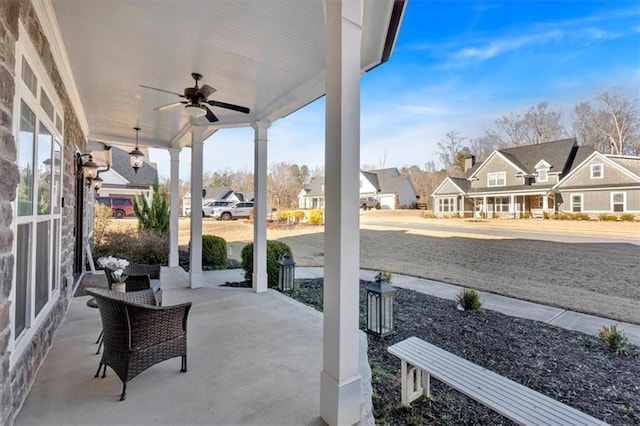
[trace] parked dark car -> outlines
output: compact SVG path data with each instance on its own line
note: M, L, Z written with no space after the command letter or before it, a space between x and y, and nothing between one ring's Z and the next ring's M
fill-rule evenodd
M95 201L110 208L114 217L118 218L122 218L128 216L132 216L135 214L133 206L133 200L129 198L117 197L97 197Z

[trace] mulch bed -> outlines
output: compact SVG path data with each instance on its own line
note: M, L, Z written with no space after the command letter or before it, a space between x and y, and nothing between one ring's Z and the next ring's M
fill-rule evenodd
M435 379L431 381L432 399L422 398L413 402L411 408L402 408L400 398L400 360L387 352L387 347L408 337L417 336L448 351L611 424L620 425L640 424L640 347L629 345L625 355L617 355L602 346L596 337L535 321L511 317L494 311L466 312L457 310L453 301L441 299L410 290L398 288L395 298L395 334L383 339L370 336L368 353L372 374L374 415L378 424L409 425L514 424L507 419ZM289 296L322 311L323 279L296 280L296 288ZM360 320L362 329L365 323L364 287L368 282L360 281Z

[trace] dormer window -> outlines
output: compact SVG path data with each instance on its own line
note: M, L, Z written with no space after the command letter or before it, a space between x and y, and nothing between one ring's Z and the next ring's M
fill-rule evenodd
M546 169L539 169L538 172L538 182L547 182L548 180L548 169L544 168Z
M490 187L501 186L505 186L506 184L506 172L493 172L487 174L487 185Z
M601 164L592 164L591 167L591 179L599 179L603 178L603 165Z

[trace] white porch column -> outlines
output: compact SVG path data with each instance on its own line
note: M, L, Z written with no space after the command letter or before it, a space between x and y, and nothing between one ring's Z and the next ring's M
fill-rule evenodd
M487 196L483 196L483 206L482 210L485 214L485 218L488 218L488 211Z
M548 208L548 195L546 194L544 194L542 195L543 199L543 205L542 207L544 212L547 212Z
M267 238L266 233L267 211L267 130L271 123L265 122L256 122L251 126L255 129L254 152L254 234L252 287L254 292L259 293L264 292L268 290L266 263L266 244Z
M361 1L326 0L326 110L325 153L325 243L323 339L323 370L321 374L320 415L329 425L352 425L359 421L361 405L359 363L359 220L357 200L359 195L360 131L360 75L362 24Z
M169 267L175 267L179 266L178 238L179 238L179 182L179 154L182 148L169 148L170 159L170 235Z
M459 217L464 218L465 216L465 199L464 195L461 195L460 199L459 212Z
M513 218L516 218L515 199L513 194L511 194L510 197L510 206L509 208Z
M191 211L190 260L190 288L199 288L203 286L202 279L202 210L201 210L203 195L202 196L203 182L203 136L205 128L200 126L192 126L191 132L192 136L191 177Z

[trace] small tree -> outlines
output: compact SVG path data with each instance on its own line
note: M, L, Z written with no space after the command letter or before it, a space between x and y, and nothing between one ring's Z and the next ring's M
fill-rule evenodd
M166 234L169 232L170 222L169 207L165 191L161 190L158 184L154 184L152 202L150 206L145 197L139 196L135 196L134 201L134 210L138 218L138 228L143 229L152 230L161 234Z
M110 208L105 205L94 201L94 244L98 245L102 244L104 239L105 233L111 221L112 212Z

